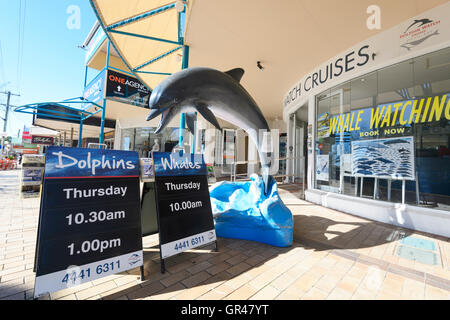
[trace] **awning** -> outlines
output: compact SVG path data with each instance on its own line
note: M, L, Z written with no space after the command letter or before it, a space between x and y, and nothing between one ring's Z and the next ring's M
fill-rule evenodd
M31 126L30 129L30 133L33 137L33 135L44 136L51 136L56 137L59 133L59 132L54 130L38 126Z
M184 44L185 6L186 2L180 0L172 2L165 0L90 0L91 5L112 46L119 54L126 66L144 83L151 89L156 86L169 75L182 69L184 55L184 64L187 60L187 50Z

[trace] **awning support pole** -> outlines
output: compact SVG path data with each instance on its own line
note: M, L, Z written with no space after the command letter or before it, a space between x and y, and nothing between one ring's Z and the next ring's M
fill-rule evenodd
M83 119L80 120L79 136L78 143L78 147L81 148L82 146L82 137L83 123Z
M104 133L105 113L106 105L106 95L105 93L103 100L102 114L100 131L99 144L99 149L101 149L102 148ZM106 70L108 70L109 65L110 49L111 43L109 39L108 40L107 52L106 61Z
M84 88L86 88L87 81L88 67L86 64L85 68L84 83Z
M185 120L185 115L183 112L180 117L179 139L179 146L182 147L184 146L184 140ZM189 54L189 46L183 46L183 52L182 69L184 69L188 68Z

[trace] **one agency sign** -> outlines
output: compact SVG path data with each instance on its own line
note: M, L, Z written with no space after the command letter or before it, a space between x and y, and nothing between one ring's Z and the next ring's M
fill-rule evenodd
M107 82L106 87L106 98L133 105L147 108L149 99L151 93L144 84L143 84L137 79L131 76L114 71L108 70Z
M46 154L45 172L40 212L36 259L35 297L141 266L143 262L139 185L139 169L137 152L96 149L49 147Z
M154 152L153 155L155 175L157 207L159 226L161 257L163 259L193 248L216 241L216 236L214 225L209 193L206 167L202 155Z

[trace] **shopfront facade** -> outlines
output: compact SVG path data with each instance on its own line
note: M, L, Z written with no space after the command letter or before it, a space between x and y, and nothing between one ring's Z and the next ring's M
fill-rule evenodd
M305 194L306 199L324 206L383 222L449 237L450 206L450 4L447 3L421 14L354 46L345 52L331 59L303 77L289 90L284 99L283 115L289 129L296 126L292 123L300 111L307 115L308 129L304 139L307 149L307 178L308 188ZM291 136L290 143L295 154L296 149Z

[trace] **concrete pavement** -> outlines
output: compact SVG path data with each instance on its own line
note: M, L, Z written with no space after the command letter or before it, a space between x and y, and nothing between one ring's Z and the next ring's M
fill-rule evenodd
M139 269L107 277L54 293L41 299L200 299L370 299L450 299L450 246L449 239L400 228L356 217L309 203L298 198L298 186L292 185L280 188L281 196L294 215L294 245L289 248L278 248L263 244L249 241L219 238L219 252L214 252L212 246L190 251L166 260L166 274L160 273L157 235L144 238L145 281L139 281ZM39 199L20 199L18 192L18 171L1 171L0 176L0 299L32 299L34 280L33 265L39 209Z

